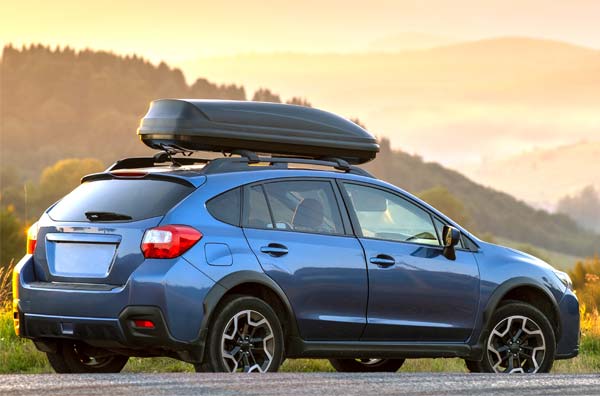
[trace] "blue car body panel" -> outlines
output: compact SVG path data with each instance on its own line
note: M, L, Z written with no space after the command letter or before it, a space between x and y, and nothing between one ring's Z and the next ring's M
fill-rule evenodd
M375 257L381 253L386 253L395 258L395 265L383 268L371 264L368 268L370 291L369 296L368 323L363 339L385 341L422 341L465 342L471 334L479 302L479 273L477 263L471 251L457 251L456 261L451 261L443 256L441 248L407 243L400 243L362 238L361 242L365 249L367 258Z
M285 292L292 306L302 338L306 340L359 340L366 324L365 316L368 298L368 282L365 261L359 242L354 237L311 234L299 235L295 232L286 232L271 230L246 229L245 233L255 254L259 256L262 268ZM274 240L288 247L289 253L281 257L273 257L260 252L261 247L266 246Z
M275 169L200 175L178 171L176 177L190 180L196 189L161 217L129 222L94 223L56 222L45 213L39 221L38 243L34 255L25 256L19 264L19 308L22 316L49 324L47 337L71 337L69 333L59 333L66 323L102 322L107 329L112 327L122 347L130 345L126 313L128 307L154 308L164 320L171 347L201 342L211 319L210 314L227 291L246 281L270 286L290 310L292 330L304 341L401 342L427 343L438 342L464 344L476 349L494 306L512 288L526 286L538 289L550 299L559 319L557 357L575 356L579 341L579 319L577 299L556 276L550 266L529 255L481 241L431 206L402 190L385 182L355 174L313 170ZM315 178L352 180L386 188L416 203L448 224L457 228L480 247L476 251L458 250L456 261L445 259L441 248L418 244L385 241L356 237L350 228L347 235L326 235L242 227L223 223L209 213L205 202L222 193L244 185L282 178ZM115 256L106 275L66 277L49 270L55 247L57 233L78 243L94 237L93 243L115 244ZM197 244L176 259L144 259L139 243L148 228L169 224L183 224L199 230L203 236ZM397 264L388 268L379 268L368 262L369 258L385 251L392 252ZM283 243L290 250L287 255L275 258L260 251L271 242Z

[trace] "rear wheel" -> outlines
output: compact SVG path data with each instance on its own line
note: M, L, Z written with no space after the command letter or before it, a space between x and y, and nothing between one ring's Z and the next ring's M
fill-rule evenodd
M128 361L128 357L125 356L99 352L93 354L86 351L86 348L80 344L69 342L64 342L58 345L57 353L47 353L48 360L55 372L60 373L117 373L121 371Z
M483 372L482 363L481 361L469 360L465 359L465 363L468 370L472 373L479 373Z
M553 366L556 344L553 327L547 317L536 308L526 303L511 301L500 307L493 315L490 322L489 334L484 344L484 353L483 360L477 363L483 372L502 373L548 373Z
M196 371L201 372L276 372L283 361L284 338L280 322L274 310L265 302L255 297L235 296L225 302L223 308L219 310L208 336L204 361L201 365L196 365Z
M338 372L396 372L403 364L405 360L403 359L330 359L329 361Z

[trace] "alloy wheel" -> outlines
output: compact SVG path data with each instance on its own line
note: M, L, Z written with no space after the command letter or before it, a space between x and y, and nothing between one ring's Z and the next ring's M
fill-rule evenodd
M274 334L271 325L265 317L259 312L252 310L244 310L234 315L227 324L223 333L221 341L221 347L223 363L229 372L267 372L272 363L275 350Z
M535 373L540 369L546 353L546 344L544 335L539 325L526 316L514 315L501 320L494 328L490 334L487 346L487 352L490 363L494 372L499 373Z
M356 359L357 361L358 362L364 365L369 366L373 366L378 364L382 362L384 360L382 359Z
M75 355L82 365L87 366L93 368L101 368L106 366L110 364L114 359L114 355L98 356L90 356L87 354L76 345L73 346Z

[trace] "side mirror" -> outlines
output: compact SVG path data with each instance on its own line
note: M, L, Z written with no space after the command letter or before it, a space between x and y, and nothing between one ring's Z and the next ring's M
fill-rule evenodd
M445 225L442 232L443 244L444 248L443 250L443 254L447 259L452 260L456 259L455 247L458 243L460 239L461 234L459 230L451 226Z

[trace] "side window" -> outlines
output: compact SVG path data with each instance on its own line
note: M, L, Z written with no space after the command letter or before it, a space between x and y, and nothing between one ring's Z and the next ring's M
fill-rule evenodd
M206 205L210 214L218 220L231 225L239 226L240 222L241 201L240 196L240 188L237 188L223 193L209 200Z
M444 223L435 217L434 222L438 235L439 239L442 240L443 234L443 230L445 223ZM463 244L462 239L459 239L459 242L456 247L462 249L464 248Z
M273 219L274 228L293 231L327 234L343 234L344 230L340 213L331 183L327 181L290 181L266 183L264 187Z
M345 183L345 188L352 202L362 233L364 237L404 242L409 242L440 246L430 213L394 194L375 188L355 184Z
M272 221L265 195L262 186L258 185L259 186L253 186L247 189L247 193L245 194L244 225L251 228L259 228L261 229L272 228Z

